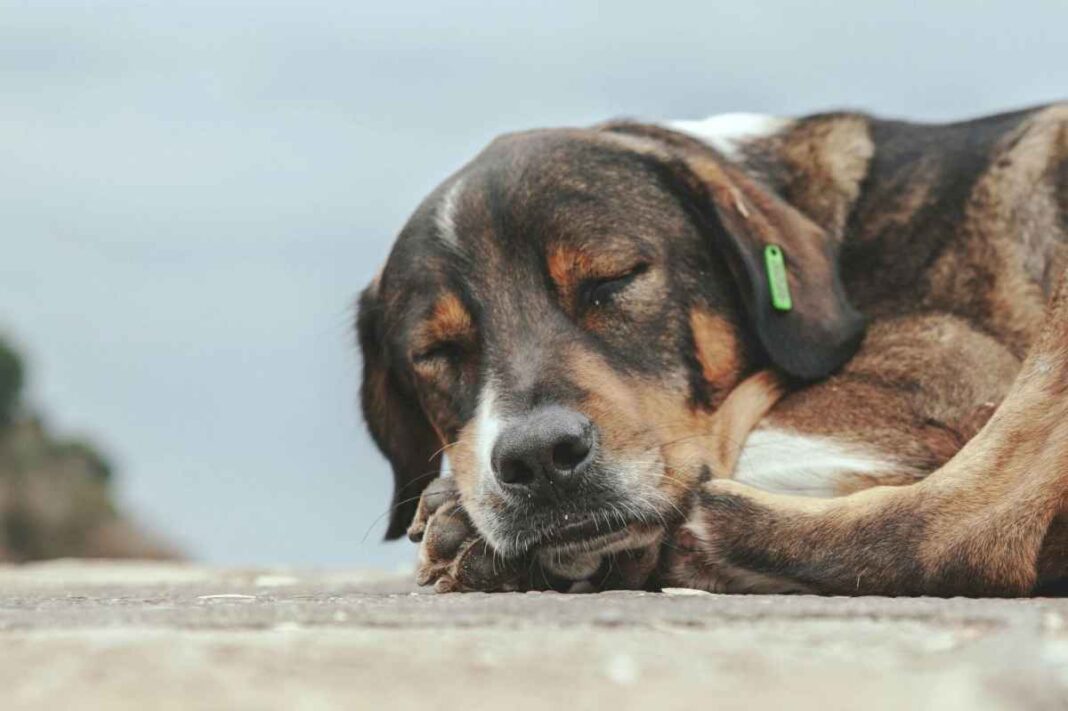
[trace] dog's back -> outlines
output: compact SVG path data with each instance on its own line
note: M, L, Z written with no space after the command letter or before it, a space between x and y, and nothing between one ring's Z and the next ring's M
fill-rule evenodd
M882 120L855 114L825 114L800 119L777 133L741 144L735 157L842 242L842 274L852 301L871 318L935 311L962 316L1022 355L1033 337L1057 267L1063 264L1068 233L1065 217L1068 200L1068 104L1059 104L950 124L921 124Z

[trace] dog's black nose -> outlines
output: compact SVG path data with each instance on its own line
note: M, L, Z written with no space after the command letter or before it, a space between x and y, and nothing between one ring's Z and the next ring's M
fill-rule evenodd
M587 417L575 411L557 406L539 408L523 418L511 421L499 436L493 450L493 469L498 480L506 489L523 490L529 493L545 493L552 487L573 488L580 482L595 454L596 443L594 427Z

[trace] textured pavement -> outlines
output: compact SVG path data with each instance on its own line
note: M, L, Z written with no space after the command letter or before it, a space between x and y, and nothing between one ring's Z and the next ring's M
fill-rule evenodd
M687 591L569 595L553 593L436 595L416 590L406 578L371 572L320 573L271 570L222 570L174 564L60 562L0 568L0 709L506 709L547 708L676 709L1068 709L1068 600L962 600L709 595Z

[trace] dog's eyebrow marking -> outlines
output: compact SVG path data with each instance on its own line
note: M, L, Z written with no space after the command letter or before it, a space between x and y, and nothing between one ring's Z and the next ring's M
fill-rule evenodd
M580 250L569 247L557 246L550 250L547 256L546 263L550 277L566 302L570 301L575 286L580 279L588 275L591 271L591 264L588 256Z
M737 158L741 147L750 141L778 133L795 123L792 119L753 113L725 113L698 120L675 120L663 122L667 128L687 134L709 145L729 159Z
M474 334L474 323L469 312L457 295L450 291L442 294L431 306L427 317L414 331L412 338L412 349L417 350L446 341L457 339L467 339Z
M904 467L876 450L827 437L794 433L774 428L761 428L753 431L747 439L738 461L733 479L766 491L820 497L832 497L842 493L841 485L848 483L848 474L865 475L900 474Z
M610 277L631 268L643 256L624 249L605 249L589 251L571 245L557 245L550 248L546 256L546 266L550 277L560 292L565 302L569 302L572 298L575 290L581 281L588 278Z
M473 326L472 320L466 308L458 296L451 292L446 292L434 304L430 325L436 336L443 337L459 335L471 330Z
M434 221L438 229L438 238L449 246L454 247L458 245L458 237L456 229L455 215L459 196L463 185L463 178L457 178L447 189L434 214Z

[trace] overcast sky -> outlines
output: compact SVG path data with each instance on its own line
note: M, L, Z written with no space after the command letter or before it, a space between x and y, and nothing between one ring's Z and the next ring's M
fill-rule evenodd
M390 487L388 469L365 436L355 403L358 363L350 330L353 297L377 269L397 231L420 198L496 133L525 127L589 123L610 117L689 118L736 110L792 114L849 106L892 116L944 121L1068 96L1066 2L850 2L481 2L340 0L336 2L65 2L0 0L0 330L14 337L32 359L32 397L64 431L91 434L118 464L122 499L137 516L209 562L397 566L413 556L410 544L379 544Z

